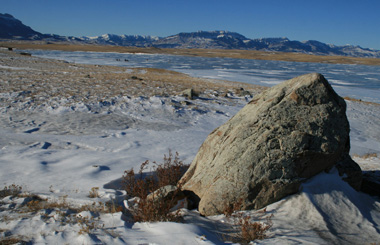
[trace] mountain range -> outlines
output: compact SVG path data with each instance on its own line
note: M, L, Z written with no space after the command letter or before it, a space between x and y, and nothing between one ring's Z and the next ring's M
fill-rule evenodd
M49 42L62 42L92 44L105 45L131 46L140 47L172 48L193 49L191 48L210 49L230 49L251 50L270 51L293 52L322 55L334 55L358 57L367 57L380 58L380 51L351 45L338 46L331 44L326 44L315 40L301 41L290 40L286 37L278 38L268 38L250 39L236 32L222 31L202 31L187 33L181 33L166 37L145 36L137 35L125 35L105 34L100 36L90 37L84 37L63 36L52 34L43 34L34 30L9 14L0 14L0 39L13 40L37 40Z

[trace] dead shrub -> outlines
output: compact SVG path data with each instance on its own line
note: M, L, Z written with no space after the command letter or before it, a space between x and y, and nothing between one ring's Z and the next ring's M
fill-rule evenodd
M245 216L238 219L238 225L240 228L240 237L243 241L249 243L247 242L253 241L258 239L259 240L265 239L267 237L266 233L272 226L271 218L272 216L267 217L265 222L252 222L250 216Z
M230 217L235 211L239 211L240 210L243 203L243 198L241 198L236 201L237 202L232 203L228 203L226 204L222 213L227 217Z
M177 201L174 197L168 200L161 199L155 200L154 198L150 199L146 198L141 198L137 203L138 205L131 210L133 217L134 222L181 222L180 211L179 209L175 211L171 212L171 209L176 205Z
M169 154L168 156L164 155L164 160L163 164L158 164L155 162L153 163L157 166L155 170L158 182L158 186L159 188L167 185L177 185L178 182L181 178L186 170L188 169L189 165L184 164L179 158L179 155L177 151L173 159L173 153L169 149Z
M273 214L265 217L260 218L259 221L253 221L253 217L250 215L245 215L241 212L231 215L234 219L234 227L235 235L228 237L229 238L224 240L228 240L242 244L247 244L251 242L251 241L260 240L267 238L267 232L273 225L272 220Z
M176 222L180 221L179 212L178 210L173 213L171 210L177 203L176 197L180 190L180 184L178 183L182 176L189 166L189 165L183 163L179 158L179 154L177 152L174 156L170 150L168 156L164 155L163 163L153 162L153 166L151 168L151 174L144 174L143 172L149 168L149 162L148 160L141 164L138 174L136 175L133 168L124 172L123 180L128 197L138 197L137 205L131 207L130 211L135 222L164 221L172 221ZM163 194L160 188L169 185L178 186L177 191L169 198L160 198ZM150 198L147 198L149 194L151 194Z
M148 169L149 162L148 160L146 161L140 165L140 168L137 177L132 167L130 170L125 171L123 178L123 180L127 194L131 197L135 197L144 198L151 192L159 188L158 183L156 179L153 175L144 176L144 175L143 171L147 169Z
M10 196L14 197L18 195L22 192L22 187L14 184L11 185L7 186L6 186L1 190L0 191L0 198L4 198L5 197Z

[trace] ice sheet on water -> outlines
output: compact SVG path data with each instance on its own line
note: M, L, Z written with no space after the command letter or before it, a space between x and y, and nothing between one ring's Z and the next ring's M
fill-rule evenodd
M98 64L131 67L147 67L168 69L185 73L193 76L235 81L270 86L303 74L316 72L324 75L341 96L350 96L359 99L365 94L367 100L380 103L380 67L376 66L333 64L277 61L221 58L192 57L171 55L153 54L108 53L90 52L42 51L44 50L27 50L34 55L47 58L61 59L71 62L75 62L89 64Z

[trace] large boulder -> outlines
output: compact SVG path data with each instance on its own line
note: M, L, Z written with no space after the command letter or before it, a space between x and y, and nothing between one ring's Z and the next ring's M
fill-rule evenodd
M361 169L348 155L350 147L349 132L349 124L345 113L346 109L345 101L337 95L325 78L320 74L313 73L294 78L269 89L257 96L232 118L228 122L214 130L207 138L200 148L190 167L181 180L183 190L199 198L199 212L204 215L213 215L223 213L228 206L239 204L241 210L261 208L286 196L298 192L301 182L325 170L330 170L334 165L345 178L354 188L359 189L361 180Z

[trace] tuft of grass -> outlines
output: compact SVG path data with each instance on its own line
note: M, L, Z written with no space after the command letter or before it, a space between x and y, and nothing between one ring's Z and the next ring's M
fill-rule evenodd
M0 238L0 244L4 245L19 244L28 244L28 242L24 241L25 240L21 238L23 237L15 236L12 236L8 237Z
M368 105L372 105L379 106L380 104L375 102L371 102L360 100L362 99L357 99L346 96L347 97L343 97L344 99L348 101L352 101L365 104Z
M95 231L99 229L103 229L104 228L104 224L101 224L100 219L100 217L96 217L96 219L94 216L86 217L88 216L83 216L80 214L73 216L73 217L76 223L78 223L80 227L80 229L78 233L81 235L84 234L91 234Z
M49 223L53 220L63 225L78 225L79 229L78 233L83 234L87 233L91 234L104 228L104 225L100 219L100 213L113 213L122 211L122 207L113 200L104 203L102 202L95 202L78 206L67 201L67 195L59 197L59 199L49 200L38 195L25 192L23 192L21 187L16 185L11 185L3 188L0 192L2 198L4 197L11 196L12 198L5 203L0 202L0 210L6 210L11 209L13 213L19 214L23 217L32 217L35 215L40 215L42 220L47 223ZM9 236L10 237L0 238L0 244L13 244L19 242L23 242L19 237ZM3 215L0 220L5 221L9 218ZM97 189L93 187L93 192L97 194ZM80 213L86 212L89 214L85 216Z
M378 154L376 153L367 153L362 155L354 154L353 153L353 157L356 157L364 159L375 158L379 157L378 156Z
M173 213L171 210L177 203L177 197L180 192L180 186L179 181L189 166L181 161L177 152L174 156L169 149L169 154L164 156L164 161L160 164L153 161L152 174L148 175L144 175L143 171L149 169L149 161L146 161L140 165L140 170L136 175L133 168L124 172L123 180L127 194L131 197L138 197L137 205L134 206L129 210L131 213L135 222L168 221L172 221L176 222L180 221L179 210ZM170 197L166 198L161 197L165 195L162 187L169 185L176 186L178 187Z
M99 192L99 187L92 187L90 191L89 192L89 197L92 198L96 198L100 197L99 193L98 190Z

